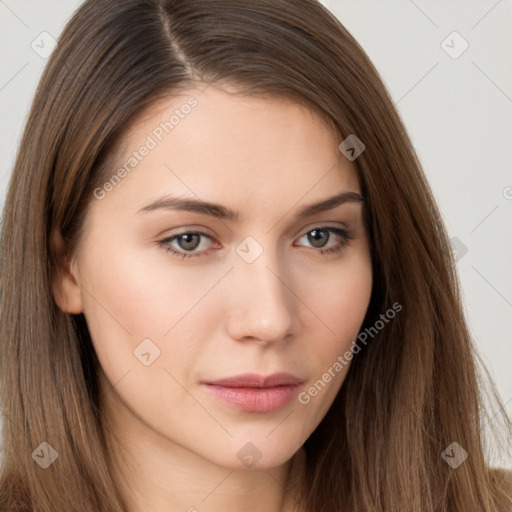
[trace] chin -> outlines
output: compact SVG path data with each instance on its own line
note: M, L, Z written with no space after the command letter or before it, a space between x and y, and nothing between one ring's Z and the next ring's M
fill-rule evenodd
M251 470L266 470L279 467L289 461L302 447L304 440L301 438L294 439L284 430L278 434L275 432L269 435L268 430L260 433L254 432L252 436L244 436L237 435L229 441L229 445L218 446L213 452L204 455L216 464L231 470L238 470L242 469Z

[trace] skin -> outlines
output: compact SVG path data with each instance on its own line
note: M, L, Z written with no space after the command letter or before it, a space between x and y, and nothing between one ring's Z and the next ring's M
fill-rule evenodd
M337 150L340 141L331 128L309 109L287 100L240 96L212 86L162 100L140 116L123 138L111 166L113 174L146 141L148 136L192 95L199 104L102 199L93 199L88 211L83 236L53 293L63 312L84 313L101 366L100 385L104 395L102 408L120 465L119 482L131 512L242 510L250 502L252 512L282 510L284 484L304 442L322 420L343 383L348 365L340 371L305 405L296 399L275 412L245 412L223 402L206 390L201 382L250 372L267 375L284 370L305 380L298 390L305 393L354 343L370 301L372 278L370 253L363 220L363 202L349 202L305 218L295 218L300 208L346 191L361 193L355 167ZM144 206L166 194L215 202L239 212L239 221L219 219L202 213L160 209L137 214ZM199 229L208 233L192 251L203 255L182 259L168 252L158 241ZM325 226L347 229L352 237L339 254L323 254L319 251L339 246L342 239L333 232L322 232L324 247L318 247L307 233ZM147 367L133 353L145 338L159 348L161 354ZM236 250L249 235L264 251L250 264ZM250 469L236 455L250 441L262 456ZM52 239L59 253L65 251L58 231ZM176 240L166 243L178 251L187 252ZM254 256L255 244L248 249Z

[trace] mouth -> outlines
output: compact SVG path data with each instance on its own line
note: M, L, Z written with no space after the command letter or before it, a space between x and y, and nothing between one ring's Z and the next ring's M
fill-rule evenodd
M288 373L276 373L266 376L255 374L246 374L213 381L202 382L203 386L218 399L231 406L246 412L264 413L277 411L289 404L305 380Z

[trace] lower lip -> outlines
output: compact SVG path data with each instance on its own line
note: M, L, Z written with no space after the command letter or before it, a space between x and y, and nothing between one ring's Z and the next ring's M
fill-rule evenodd
M277 411L291 402L299 387L298 385L277 386L268 388L252 388L244 387L238 388L219 386L209 384L205 384L206 388L218 398L228 404L246 412L257 412L261 413Z

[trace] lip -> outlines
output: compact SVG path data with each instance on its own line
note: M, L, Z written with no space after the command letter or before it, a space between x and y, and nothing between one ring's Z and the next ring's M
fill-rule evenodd
M246 374L202 383L209 392L225 403L246 412L256 412L263 413L276 411L286 406L293 399L304 380L291 374L282 372L266 376L257 374Z

